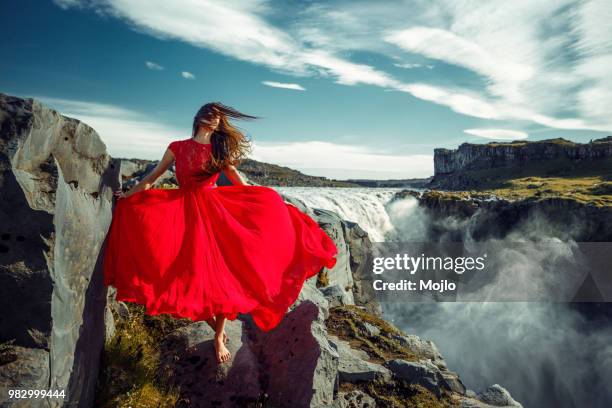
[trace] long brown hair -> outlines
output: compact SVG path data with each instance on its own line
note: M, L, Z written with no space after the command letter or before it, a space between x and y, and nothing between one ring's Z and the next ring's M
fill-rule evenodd
M219 102L212 102L204 105L199 109L194 118L192 132L192 139L196 135L202 119L206 118L212 113L219 115L219 124L212 134L211 138L212 156L205 167L205 171L211 174L214 174L222 170L229 165L238 165L250 153L251 147L250 141L240 130L230 123L228 117L239 119L258 119L258 117L242 113L235 109Z

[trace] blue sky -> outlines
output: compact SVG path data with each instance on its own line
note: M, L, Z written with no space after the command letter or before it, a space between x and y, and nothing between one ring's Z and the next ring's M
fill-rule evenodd
M581 1L325 1L87 0L25 1L0 3L0 92L38 98L65 114L84 120L98 131L113 156L159 159L170 140L189 138L192 116L204 102L220 101L263 119L237 123L254 142L252 158L295 168L310 174L338 178L399 178L431 176L434 147L454 148L463 142L485 143L491 140L565 138L583 142L612 133L612 76L608 75L612 60L612 6L607 0Z

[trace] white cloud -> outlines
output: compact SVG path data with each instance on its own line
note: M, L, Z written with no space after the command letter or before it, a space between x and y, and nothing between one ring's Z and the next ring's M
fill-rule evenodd
M393 65L400 68L408 69L425 68L429 69L433 69L433 65L424 65L416 63L394 63Z
M195 79L195 75L190 72L186 71L182 71L181 74L181 75L183 78L192 80Z
M281 9L295 17L283 27L273 25L270 21L279 21L279 10L266 0L219 2L207 0L98 0L92 3L58 0L61 6L92 4L99 11L123 19L136 29L164 39L176 39L241 60L265 66L273 70L298 76L315 75L330 77L340 84L353 86L363 84L407 92L418 98L448 107L458 113L484 118L531 121L550 127L600 130L612 130L612 121L607 109L612 103L612 80L606 69L612 57L612 8L607 0L514 1L462 2L447 0L416 2L409 7L400 1L379 2L343 1L333 5L290 3ZM483 83L474 82L468 91L465 85L452 84L452 76L439 77L436 83L404 83L372 64L356 63L349 58L353 51L369 51L394 58L398 49L457 66L474 73Z
M433 157L429 155L399 155L391 153L373 152L371 147L348 144L342 144L318 141L269 143L260 142L253 143L252 158L260 161L278 164L299 170L311 175L341 178L374 178L378 179L397 178L430 177L433 173Z
M433 174L433 157L429 155L401 155L373 151L371 147L348 144L339 144L319 141L274 143L254 141L251 157L256 160L290 167L312 175L340 178L395 178L428 177ZM158 122L153 118L136 111L114 105L85 101L61 99L42 96L32 96L50 107L67 116L79 119L97 131L113 157L159 160L170 141L188 138L189 133L188 126L180 129Z
M294 83L283 83L271 81L262 81L262 84L271 87L287 89L305 91L305 87L304 89L301 85Z
M67 9L73 7L80 7L82 1L78 0L53 0L54 3L58 6L63 9Z
M467 134L489 139L502 140L520 140L528 138L528 134L524 132L520 131L505 129L466 129L463 131Z
M115 105L84 101L61 99L42 96L33 96L37 99L66 116L81 120L98 132L102 140L106 144L109 154L114 157L133 158L140 158L154 160L160 160L168 144L173 140L185 138L189 135L189 125L182 129L177 128L157 122L156 119L135 111L123 108Z
M164 70L164 67L154 62L150 61L145 61L145 63L146 67L152 70Z

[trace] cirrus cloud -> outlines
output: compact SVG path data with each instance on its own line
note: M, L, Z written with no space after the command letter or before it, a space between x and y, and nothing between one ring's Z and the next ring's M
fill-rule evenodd
M305 91L305 87L304 89L301 85L294 83L285 83L270 81L262 81L262 85L263 84L270 87L286 89L294 90Z
M489 139L502 140L520 140L528 138L528 134L522 131L513 130L505 129L465 129L464 133L480 137Z

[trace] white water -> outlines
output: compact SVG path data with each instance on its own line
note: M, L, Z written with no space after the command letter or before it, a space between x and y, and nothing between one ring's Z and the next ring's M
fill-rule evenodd
M494 383L501 383L526 407L608 407L612 397L612 390L603 384L604 379L612 377L612 328L608 325L586 325L584 317L564 304L485 302L481 303L401 304L384 309L385 316L406 331L434 341L438 345L450 368L458 372L468 388L480 390ZM402 188L317 188L275 187L279 192L300 200L310 207L331 210L343 218L358 223L369 235L372 242L399 240L423 240L431 222L415 200L410 198L389 203L394 194ZM521 231L514 232L525 239L547 237L552 233L537 222L531 222ZM470 242L468 226L455 225L466 232L465 242ZM543 263L540 256L533 261L539 268ZM444 222L455 222L451 219Z
M324 187L273 187L279 192L300 200L309 207L329 210L335 212L343 219L355 222L368 233L372 242L385 242L385 235L393 231L394 227L385 206L391 199L395 193L402 190L401 188L371 188L363 187L352 188Z

